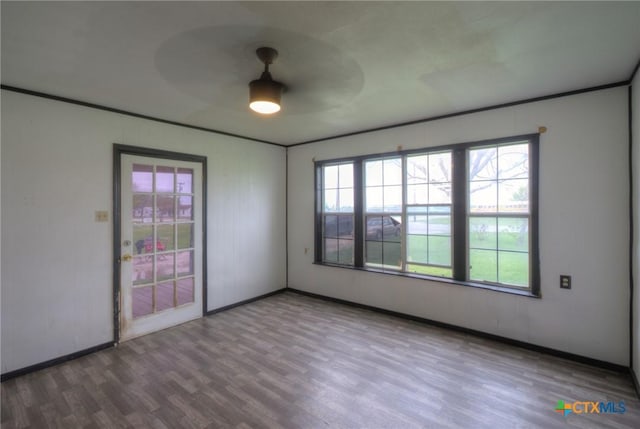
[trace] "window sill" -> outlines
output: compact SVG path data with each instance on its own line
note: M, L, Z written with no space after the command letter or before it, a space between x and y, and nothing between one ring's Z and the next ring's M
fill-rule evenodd
M378 269L358 267L319 262L314 262L314 265L360 271L408 278L426 280L441 283L463 286L489 290L521 296L536 298L541 298L541 294L535 294L530 291L481 283L461 281L447 278L393 271L387 271Z

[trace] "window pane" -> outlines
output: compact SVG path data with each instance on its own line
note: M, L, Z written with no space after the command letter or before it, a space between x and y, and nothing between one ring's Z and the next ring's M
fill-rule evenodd
M338 188L338 165L333 165L329 166L324 166L324 188L327 189L329 188L332 189Z
M133 225L133 241L135 249L136 254L153 253L153 225Z
M421 234L425 235L428 234L428 228L427 223L428 219L427 216L421 215L407 214L407 231L409 235L417 234Z
M157 166L156 169L156 192L166 193L170 193L174 192L174 167L167 167Z
M501 250L511 250L527 252L529 247L529 222L528 218L498 218L498 248Z
M324 189L324 212L337 212L339 207L339 203L338 196L339 194L337 189Z
M156 197L157 203L157 222L172 222L176 219L174 217L175 203L175 196L163 196L159 195Z
M379 212L383 211L383 187L366 187L366 212Z
M528 179L512 179L500 182L498 191L499 199L499 211L502 212L528 213L529 209L528 198L529 200L529 183Z
M471 182L469 185L469 210L473 213L495 213L497 210L497 203L498 189L497 182Z
M339 182L338 184L340 188L349 188L353 187L353 164L349 163L350 164L343 164L339 166Z
M193 193L193 170L185 168L178 168L177 177L177 193Z
M529 149L528 144L524 144L502 146L498 147L498 164L499 168L498 177L500 179L521 178L528 178L529 162Z
M384 212L402 212L402 186L384 186Z
M156 311L160 311L174 307L174 281L159 283L156 287Z
M428 263L428 236L424 235L409 235L407 238L407 260L411 262Z
M479 250L471 249L469 253L470 264L469 275L470 280L493 282L497 282L497 252L488 250Z
M153 289L152 285L147 287L142 287L132 289L132 313L133 318L139 317L153 313Z
M386 266L391 266L398 269L401 265L401 248L400 243L385 242L383 245L383 264Z
M393 159L388 159L384 160L384 165L383 174L384 172L383 181L384 185L402 185L402 163L401 158L395 158Z
M451 217L448 215L430 215L428 218L428 233L431 235L444 235L448 236L451 235Z
M381 186L383 183L383 164L381 160L375 161L369 161L365 162L365 172L366 176L365 180L365 184L367 187L374 186Z
M338 257L338 262L341 264L347 264L349 265L353 263L353 240L341 239L338 244L339 248Z
M418 185L407 185L407 204L428 204L428 185L424 184L420 184Z
M157 255L156 260L156 280L161 280L172 279L175 277L174 264L174 253L167 254Z
M428 236L429 250L429 258L428 263L438 265L451 266L451 241L450 237L438 236Z
M326 215L324 218L324 236L327 237L338 238L338 215Z
M529 282L529 260L528 253L504 252L498 252L498 265L499 269L498 274L498 281L501 283L520 286L528 286Z
M349 215L339 215L338 218L338 236L342 238L353 238L354 225L353 224L353 216Z
M132 280L134 285L145 284L151 283L154 281L153 276L153 256L134 256L133 261Z
M433 184L429 185L429 204L447 204L451 203L451 183L444 183L442 184Z
M366 241L365 252L366 250L366 262L372 264L381 265L383 261L382 258L382 243L375 241Z
M354 208L353 199L354 199L353 192L353 188L347 188L345 189L341 189L337 192L339 192L339 212L353 212Z
M489 147L491 148L473 149L469 151L469 156L468 177L470 181L485 180L497 180L497 147Z
M187 220L193 220L193 197L189 196L179 196L178 199L178 220L182 221Z
M175 225L171 224L164 225L157 225L157 235L156 250L160 252L170 250L174 250L174 246L175 236L174 234L175 230Z
M497 226L497 218L493 217L469 217L469 248L482 249L497 249L497 236L496 232Z
M135 192L153 192L153 166L149 165L134 164L132 170L132 190Z
M191 222L190 224L177 224L178 240L178 249L183 249L195 247L193 245L193 230L194 226Z
M383 216L382 222L383 240L386 241L400 242L402 229L400 224L399 217Z
M334 263L338 262L338 239L330 238L326 238L324 241L324 261L329 262L334 262Z
M381 241L383 237L383 227L382 222L383 216L366 216L366 240L376 240Z
M420 155L416 156L407 156L407 184L424 184L428 182L428 167L429 163L427 155Z
M182 305L187 303L194 302L194 278L185 278L177 281L177 305Z
M430 154L429 157L429 182L451 182L451 172L452 168L451 163L451 152L444 152L446 153Z
M133 197L132 217L132 221L136 223L149 223L153 221L153 196L144 194L134 194Z
M176 256L177 275L179 276L194 275L194 253L191 249L191 251L186 251L178 252Z

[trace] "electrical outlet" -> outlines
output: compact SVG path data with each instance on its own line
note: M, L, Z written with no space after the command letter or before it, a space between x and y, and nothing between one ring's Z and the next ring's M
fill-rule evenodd
M560 288L567 289L571 289L571 276L567 275L560 275Z

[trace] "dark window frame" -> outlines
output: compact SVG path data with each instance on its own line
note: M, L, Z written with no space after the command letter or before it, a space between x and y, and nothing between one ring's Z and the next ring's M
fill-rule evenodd
M344 268L391 275L423 279L450 284L469 286L526 296L540 297L539 224L539 157L540 135L536 133L447 145L342 158L314 161L315 215L315 231L314 264ZM365 244L364 229L364 186L363 169L364 161L398 156L405 157L412 154L425 154L451 150L452 156L452 185L453 189L452 204L452 234L453 270L451 278L412 273L404 271L386 270L367 267L364 261L364 248ZM530 221L529 266L529 284L526 288L490 282L474 282L467 279L467 260L468 256L467 229L467 153L470 148L513 144L525 141L529 144L529 216ZM323 181L322 172L324 166L350 162L353 163L354 179L354 265L346 265L323 262L323 238L322 233L323 205ZM403 211L407 205L406 201L402 201ZM407 185L403 177L403 192ZM403 240L407 232L403 231Z

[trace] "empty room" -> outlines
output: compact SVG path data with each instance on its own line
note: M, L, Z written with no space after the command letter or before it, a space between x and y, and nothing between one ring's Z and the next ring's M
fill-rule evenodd
M640 72L640 2L314 2L152 2L1 1L1 17L1 207L1 417L1 428L610 428L637 428L640 421Z

